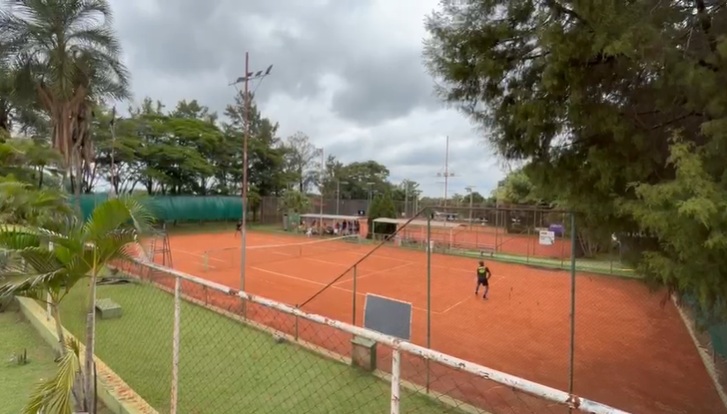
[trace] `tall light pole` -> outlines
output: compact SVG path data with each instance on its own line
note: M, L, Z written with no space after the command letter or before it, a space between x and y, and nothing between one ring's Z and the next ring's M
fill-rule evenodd
M246 232L248 197L248 146L250 131L250 104L251 99L249 91L249 83L253 80L261 80L270 74L272 68L272 64L264 71L250 72L249 67L249 53L245 51L245 75L236 79L231 85L244 84L244 90L243 94L244 104L244 112L243 116L244 122L243 153L243 164L241 193L242 203L241 234L241 256L240 285L239 290L244 291L245 287L246 249Z
M321 236L323 235L322 230L323 230L322 225L323 216L324 192L323 190L324 186L324 181L325 163L324 152L325 154L324 148L320 148L321 159L320 174L320 195L319 218L318 222L319 224L319 235Z
M472 214L473 208L473 192L474 186L469 186L465 188L466 190L469 194L470 198L469 213L469 217L470 227L472 226L473 222L472 223L473 218Z
M448 190L448 183L449 177L455 176L454 172L450 172L448 166L449 144L449 138L447 135L446 139L445 162L445 167L443 173L437 173L437 177L444 177L444 194L443 207L446 207L447 202Z
M403 183L405 192L405 197L404 216L408 218L408 210L409 212L408 205L408 201L410 183L408 179L405 179Z
M336 215L340 215L340 185L342 184L347 185L348 183L349 182L337 180L336 195L337 193L336 210Z
M366 183L369 188L369 193L367 209L367 216L368 216L370 208L372 202L373 186L376 184L372 182L368 182Z

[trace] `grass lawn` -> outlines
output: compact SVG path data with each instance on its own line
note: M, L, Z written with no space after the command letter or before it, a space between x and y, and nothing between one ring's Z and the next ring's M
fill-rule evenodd
M51 347L47 345L31 325L23 319L22 314L14 310L0 312L0 359L0 385L0 413L20 413L28 399L30 394L41 379L47 379L55 373L54 353ZM25 365L19 365L9 362L14 355L22 352L26 350L29 363Z
M54 360L55 354L52 348L44 341L33 327L25 320L20 312L15 309L0 313L0 356L2 360L0 364L0 413L16 414L21 412L30 394L41 380L49 378L55 374L57 366ZM15 364L10 362L11 358L24 350L27 352L28 364L24 365ZM99 404L99 414L110 414L111 412Z
M294 344L277 344L271 336L195 305L184 303L182 309L180 367L179 412L190 413L257 412L292 412L323 413L340 412L377 413L388 412L390 401L390 384L346 365L323 358ZM173 312L173 297L157 289L140 283L98 287L98 298L112 298L123 307L123 317L111 320L98 320L97 354L138 393L160 412L168 412L172 354L171 347ZM62 305L63 324L78 336L83 330L83 308L85 293L84 289L75 289ZM432 413L457 412L448 407L442 406L423 396L402 391L402 412Z

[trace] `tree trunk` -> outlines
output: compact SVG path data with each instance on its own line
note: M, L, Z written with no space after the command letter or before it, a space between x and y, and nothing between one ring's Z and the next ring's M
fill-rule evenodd
M55 327L59 345L60 352L61 356L64 356L66 352L65 341L65 337L62 324L61 322L61 318L57 303L54 297L50 304L51 312L51 316L54 320Z
M56 332L58 339L58 343L60 347L60 354L62 358L68 352L66 348L66 340L65 336L58 304L57 300L54 297L51 303L51 315L54 321ZM74 382L72 389L72 393L76 406L80 407L85 403L84 392L84 384L82 375L75 375Z
M94 365L95 341L95 315L96 293L96 285L98 272L95 266L91 273L86 323L86 330L85 347L86 347L84 376L85 380L85 410L90 413L94 413L95 400L95 396L94 392L95 388Z

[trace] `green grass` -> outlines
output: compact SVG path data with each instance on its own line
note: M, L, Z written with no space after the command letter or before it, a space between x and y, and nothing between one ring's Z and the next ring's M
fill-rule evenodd
M54 361L55 351L41 337L32 325L26 321L16 308L5 312L0 312L0 356L2 360L0 364L0 413L20 413L32 392L42 379L47 379L56 374L57 365ZM28 364L22 365L11 363L10 359L24 350L27 354ZM98 402L98 414L112 414L110 410Z
M55 374L54 351L43 340L30 324L24 320L19 312L9 310L0 314L0 371L0 413L20 413L29 396L41 379L46 379ZM9 361L14 355L22 352L26 350L29 363L25 365L15 364Z
M374 413L388 412L390 384L354 368L322 357L294 344L278 344L267 334L195 305L184 303L182 309L180 367L179 412L192 413L249 412L296 412L319 413L343 412ZM103 360L138 393L160 412L168 412L172 354L171 347L173 312L173 300L171 296L155 288L140 284L99 286L98 297L112 299L123 307L124 316L113 320L97 320L97 355ZM62 305L63 323L73 334L83 334L83 317L84 291L76 288ZM429 413L451 412L450 408L442 406L423 396L404 392L402 398L402 410L406 412Z

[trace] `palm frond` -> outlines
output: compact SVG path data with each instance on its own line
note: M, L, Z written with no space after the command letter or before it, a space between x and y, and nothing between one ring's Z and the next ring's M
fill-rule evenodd
M0 226L0 249L14 251L34 247L39 247L41 244L41 234L34 227L15 225L6 225L8 224Z
M65 270L59 270L55 272L46 274L32 274L23 275L26 279L18 283L9 283L0 286L0 298L4 298L14 296L20 296L40 300L45 300L45 295L48 291L48 285L56 283L65 278ZM19 275L16 273L3 273L0 276L11 277Z
M91 215L84 225L84 232L87 237L87 241L98 243L110 235L114 234L119 230L133 228L138 234L148 229L153 221L153 217L146 207L136 199L131 197L121 197L108 200L96 207Z
M67 351L58 364L58 370L54 376L40 383L37 388L33 391L29 400L23 410L23 414L37 414L41 412L59 414L71 414L74 409L74 403L72 394L73 388L76 378L81 372L80 351L80 347L77 341L72 338L68 338L65 345Z

